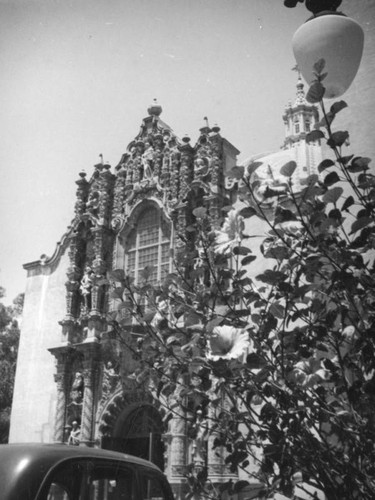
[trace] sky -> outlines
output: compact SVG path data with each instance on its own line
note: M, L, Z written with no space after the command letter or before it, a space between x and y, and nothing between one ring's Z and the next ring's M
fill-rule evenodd
M188 133L194 144L206 115L211 126L219 124L222 135L241 151L239 161L253 155L279 150L284 138L283 111L288 101L295 99L297 75L292 69L295 65L291 44L293 33L310 15L301 4L293 9L284 8L282 0L0 0L0 220L1 234L0 257L0 285L6 289L5 303L9 303L25 289L26 275L23 264L39 259L42 254L51 255L73 217L76 187L79 172L85 170L89 178L100 155L115 168L130 141L137 135L148 107L156 97L163 109L162 118L180 137Z

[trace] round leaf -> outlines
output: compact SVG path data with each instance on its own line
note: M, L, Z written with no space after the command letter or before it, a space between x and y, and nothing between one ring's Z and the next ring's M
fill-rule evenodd
M246 361L248 368L253 369L259 369L264 367L268 364L267 363L262 357L255 353L252 353L247 356Z
M325 88L323 86L320 82L316 81L310 87L308 92L306 96L306 100L310 103L317 103L321 101L323 97L325 92Z
M354 204L355 202L353 196L349 196L345 201L343 205L341 210L344 211L348 211L348 208Z
M317 141L318 140L325 137L324 133L320 130L313 130L306 135L306 141L309 142Z
M330 159L324 159L318 166L318 172L320 173L326 169L330 167L335 165L334 161Z
M337 102L336 102L331 106L330 111L335 114L336 114L340 111L348 106L346 102L342 100Z
M271 314L277 318L282 319L284 318L285 308L280 304L281 303L275 302L271 304L269 311Z
M283 175L287 177L291 177L297 167L297 165L295 161L289 161L281 167L280 172Z
M254 255L248 255L241 260L241 264L244 266L248 265L256 259L256 256Z
M237 246L233 248L233 254L236 255L247 255L252 252L251 251L250 248L243 246Z
M330 186L341 180L336 172L332 172L328 174L327 175L324 180L324 185L326 186Z
M264 162L255 161L253 162L251 162L247 167L247 173L251 176L263 163Z
M374 222L373 219L367 216L360 218L353 223L351 227L351 231L350 234L352 234L365 227Z
M338 158L338 160L337 160L340 164L345 165L352 159L354 155L352 154L350 155Z
M343 193L343 188L339 187L332 187L334 188L328 190L324 195L322 200L326 203L333 203L335 204L342 195Z
M302 179L301 178L300 184L301 182L301 185L311 186L316 184L319 180L319 179L318 175L314 174L312 174L307 177Z
M232 168L229 173L229 176L235 179L242 179L244 174L244 167L240 166L236 166Z
M329 218L332 219L339 221L341 221L342 217L341 211L340 210L336 208L336 209L331 210L328 215Z
M348 168L348 171L352 173L357 173L359 172L368 170L368 165L371 161L371 159L366 157L357 157L355 158L354 158L351 164Z
M244 208L240 210L239 215L240 215L245 218L249 218L257 214L256 210L252 207L244 207Z
M337 131L339 132L334 132L330 138L327 142L327 146L328 145L332 148L337 147L341 147L349 137L349 133L346 131Z
M275 285L284 280L287 278L287 275L279 271L267 270L262 274L256 276L256 279L265 283L267 283L271 285Z
M323 127L328 128L328 127L333 121L335 117L334 113L330 112L328 112L325 117L324 115L321 120L315 125L315 128L319 129L319 127Z
M319 75L320 75L325 67L326 63L325 59L324 58L320 58L313 66L314 71Z

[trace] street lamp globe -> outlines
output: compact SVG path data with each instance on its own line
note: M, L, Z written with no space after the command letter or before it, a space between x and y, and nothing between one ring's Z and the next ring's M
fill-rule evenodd
M309 85L317 78L314 72L314 64L323 58L325 62L324 71L328 74L322 83L326 90L324 97L329 98L335 98L341 96L350 86L358 70L363 51L364 33L361 27L357 22L341 13L335 12L323 12L314 16L304 23L295 33L292 42L293 51L301 74Z

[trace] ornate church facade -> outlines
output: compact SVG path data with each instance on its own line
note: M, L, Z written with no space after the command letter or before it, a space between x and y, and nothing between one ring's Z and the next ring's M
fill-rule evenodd
M194 208L202 206L206 207L215 228L220 227L223 219L222 208L236 201L235 186L228 173L237 163L238 150L221 136L219 127L202 127L196 144L192 146L189 136L179 139L161 119L161 107L155 103L149 109L139 132L113 171L110 166L100 161L89 181L84 173L80 174L73 220L53 255L25 265L28 275L11 421L10 442L51 442L102 447L130 453L152 460L164 470L179 499L184 495L186 470L190 463L199 463L207 466L209 479L216 484L234 477L225 466L224 457L215 451L208 440L202 455L199 443L188 436L185 415L179 413L166 425L163 404L146 385L135 384L131 378L136 365L131 352L108 341L110 334L109 314L113 305L106 275L116 269L126 270L137 281L146 267L152 266L151 282L157 283L171 271L183 237L192 220ZM297 187L301 178L315 172L321 158L320 143L306 143L306 134L319 121L316 109L305 101L302 81L298 81L296 103L288 105L283 118L287 129L283 150L263 158L266 166L260 175L277 182L277 169L281 161L293 159L299 164L295 180ZM126 335L133 334L131 327Z

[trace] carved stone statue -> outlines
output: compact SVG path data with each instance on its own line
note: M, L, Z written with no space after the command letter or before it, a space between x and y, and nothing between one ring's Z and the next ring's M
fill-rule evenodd
M86 204L86 209L88 213L89 211L92 215L97 216L97 214L100 202L100 193L97 191L93 191L95 192L91 193L89 198Z
M142 161L144 172L144 178L149 180L152 179L153 173L154 148L152 146L149 142L145 142L145 150L143 154L142 155Z
M80 437L81 429L77 421L73 421L72 423L72 427L68 440L68 445L74 446L78 446L80 442Z
M81 372L76 372L74 380L73 380L71 392L70 391L71 404L78 405L82 404L83 396L84 385L84 381L83 376Z
M110 394L113 390L119 378L119 376L116 372L113 366L112 362L109 361L103 371L103 382L102 386L103 394L106 395Z
M208 167L205 161L201 158L197 158L194 163L194 177L196 178L200 178L206 175L208 171Z
M94 273L90 266L86 266L86 268L84 274L80 283L80 291L83 297L86 309L90 309L90 305L91 291L93 283Z

